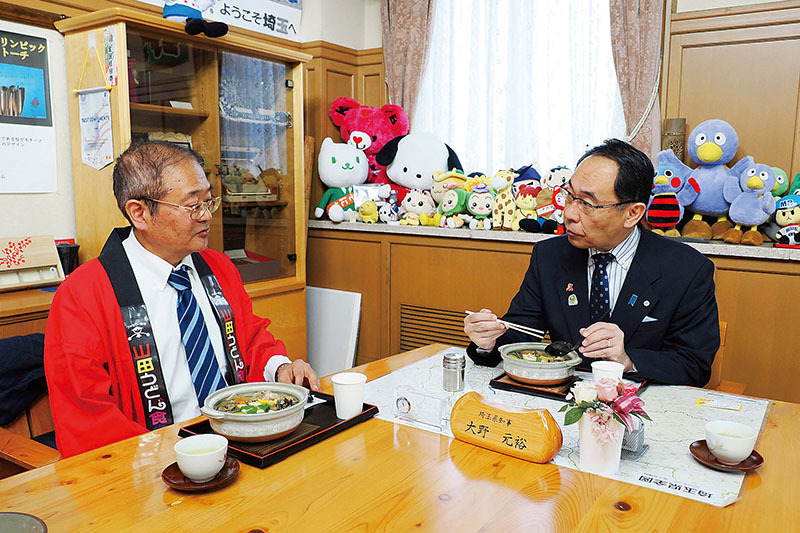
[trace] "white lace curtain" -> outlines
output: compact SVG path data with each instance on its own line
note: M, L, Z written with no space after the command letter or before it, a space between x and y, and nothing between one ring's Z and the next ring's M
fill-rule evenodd
M586 149L610 137L625 137L625 122L611 49L608 0L437 0L430 55L413 123L413 131L432 131L455 150L467 172L478 171L493 173L500 169L534 164L540 172L558 165L573 167L577 159Z

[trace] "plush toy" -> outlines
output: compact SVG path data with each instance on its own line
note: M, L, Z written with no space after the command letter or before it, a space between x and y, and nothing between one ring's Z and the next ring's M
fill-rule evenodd
M430 191L434 183L433 174L437 171L445 172L452 169L463 170L457 155L449 146L431 134L423 133L412 133L412 134L396 137L385 144L376 157L377 163L386 166L386 173L401 203L408 190L415 189Z
M549 170L549 171L540 182L543 188L555 189L557 187L564 187L569 181L573 172L568 168L564 166L558 166Z
M511 230L515 217L515 197L513 189L513 183L515 178L520 176L512 170L500 170L491 178L491 187L495 192L495 199L493 211L493 223L492 225L494 230Z
M352 141L356 147L364 151L368 158L370 171L368 181L374 183L388 183L385 166L376 163L376 156L388 141L398 136L405 135L409 132L409 120L402 107L395 105L385 105L380 108L361 105L352 98L342 97L334 100L329 110L329 115L334 124L338 127L343 141L347 142Z
M730 174L725 165L732 160L738 148L738 136L731 125L719 119L713 119L701 123L692 131L687 142L688 152L692 158L699 166L693 170L688 167L674 155L671 149L658 153L658 161L666 160L671 167L681 169L681 174L688 170L689 177L694 179L699 191L685 187L678 193L678 199L690 211L694 213L693 219L684 226L682 235L687 237L720 239L732 225L727 219L727 214L730 203L724 198L723 189ZM713 227L701 219L704 214L718 218ZM695 196L691 202L687 201L687 196Z
M363 152L351 145L343 143L334 143L331 138L325 138L322 144L318 158L318 168L320 179L328 188L324 194L315 211L315 217L320 218L326 213L332 222L342 222L345 218L345 211L351 212L355 215L355 207L353 193L353 186L362 184L367 179L368 167L367 158Z
M516 207L511 228L514 232L523 229L528 232L535 232L539 231L541 227L538 221L538 216L536 212L536 201L537 195L542 191L541 187L532 185L522 185L520 188L515 200ZM519 225L521 221L527 221L524 226Z
M771 167L776 177L776 182L775 186L771 192L774 197L778 198L784 195L789 188L789 184L790 185L788 176L786 172L778 167Z
M358 208L358 213L359 217L363 222L368 223L376 223L378 220L378 207L375 201L369 200L362 203Z
M495 193L486 182L481 182L472 186L467 199L467 210L472 216L469 227L473 230L478 229L492 230L492 215Z
M389 202L381 202L377 205L379 206L378 213L378 217L380 221L389 224L398 224L399 214L399 210L397 205Z
M465 220L461 215L467 211L467 202L468 192L461 188L454 188L446 191L438 208L438 212L436 216L439 217L438 225L441 227L458 228L464 226Z
M463 170L458 169L454 169L446 172L438 171L433 172L433 178L434 182L431 188L431 195L437 204L442 204L442 199L446 191L455 188L465 189L467 177L464 174Z
M220 0L165 0L162 12L162 17L166 19L184 23L186 33L192 35L203 33L207 36L214 38L224 36L228 31L228 27L226 23L211 21L206 21L203 19L202 12L217 3Z
M563 233L563 211L565 204L565 194L562 187L557 187L554 189L543 188L538 194L536 198L536 211L541 229L542 233L551 234Z
M770 193L775 184L775 174L770 166L762 164L756 164L751 156L747 156L733 166L732 174L726 182L724 190L725 200L731 203L729 214L732 221L736 223L734 227L728 230L724 236L724 241L730 243L740 243L759 246L763 243L763 237L756 227L767 221L776 208L775 199ZM750 226L751 229L743 233L740 226Z
M787 195L792 194L800 196L800 173L797 173L792 180L791 184L787 190Z
M401 202L401 209L400 207L401 216L400 225L420 225L420 215L424 214L428 216L433 216L436 210L436 206L428 190L412 189L406 194Z
M776 205L775 220L780 228L775 239L780 245L796 247L800 247L800 196L792 194L776 200Z
M652 190L645 214L646 220L652 227L655 233L675 237L681 236L675 226L683 219L684 207L695 199L699 189L694 178L687 179L689 172L686 167L673 167L659 153L659 163L655 170ZM680 201L677 194L685 187L689 187L691 190L681 195Z
M519 190L522 185L528 185L536 187L541 187L541 177L540 175L533 165L528 165L519 168L513 171L518 175L513 182L513 191L515 199L519 193Z

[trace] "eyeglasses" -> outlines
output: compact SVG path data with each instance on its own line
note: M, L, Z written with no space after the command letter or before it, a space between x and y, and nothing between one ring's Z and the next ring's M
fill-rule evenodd
M154 199L148 197L147 200L181 209L189 212L190 216L193 220L200 220L205 215L206 211L212 214L217 211L221 203L221 198L219 195L208 200L203 201L193 205L185 206L169 202Z
M619 207L630 203L634 203L634 201L626 201L602 205L595 205L581 198L576 197L569 188L565 188L561 189L566 193L565 205L576 202L579 210L585 214L592 214L597 212L597 210L606 209L614 207Z

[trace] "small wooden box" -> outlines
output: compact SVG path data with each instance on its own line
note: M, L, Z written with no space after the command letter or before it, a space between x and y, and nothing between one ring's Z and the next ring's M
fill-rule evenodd
M34 237L0 238L0 292L39 286L55 285L64 280L64 275L53 237L49 236L32 236Z

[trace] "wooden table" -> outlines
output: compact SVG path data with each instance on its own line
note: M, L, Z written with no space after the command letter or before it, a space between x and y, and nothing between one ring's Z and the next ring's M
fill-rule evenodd
M513 531L690 531L795 531L800 521L798 498L799 461L791 443L800 432L800 405L775 401L757 448L765 458L765 465L747 476L743 500L722 509L671 495L548 464L540 465L505 456L425 431L374 419L345 431L263 470L243 464L239 479L227 488L204 494L180 493L166 487L160 479L161 471L173 461L178 424L0 481L0 511L28 512L44 520L51 531L299 531ZM372 379L444 349L444 345L433 345L358 367ZM330 379L325 378L322 388L331 391Z

